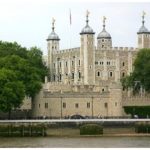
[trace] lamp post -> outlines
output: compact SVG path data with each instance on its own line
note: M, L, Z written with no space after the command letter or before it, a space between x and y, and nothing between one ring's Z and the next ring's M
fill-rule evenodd
M62 96L61 98L61 120L62 118Z
M93 96L91 97L92 99L92 119L93 117Z
M59 67L60 63L59 65L60 61L60 58L57 58L57 80L59 83L59 71L60 71Z
M141 83L141 81L134 81L134 90L135 90L139 83L140 87L140 95L142 98L143 92L143 87Z

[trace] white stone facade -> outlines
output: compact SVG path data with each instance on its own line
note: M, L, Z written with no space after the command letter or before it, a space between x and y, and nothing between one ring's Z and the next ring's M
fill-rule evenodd
M88 15L87 13L86 25L83 29L80 34L80 40L81 42L80 47L63 50L59 49L59 38L54 31L54 21L53 23L52 32L49 36L47 40L48 56L44 59L50 71L50 75L43 86L43 88L39 94L35 99L33 103L33 116L37 117L37 116L60 117L70 116L75 114L79 114L85 116L91 116L95 117L102 116L122 116L123 112L122 107L122 88L120 84L120 79L125 76L130 74L133 70L133 63L136 57L138 51L142 48L150 48L150 32L147 30L143 30L144 23L140 29L138 33L138 48L122 47L112 47L112 39L109 33L105 29L105 17L104 19L102 32L98 34L97 41L97 47L95 44L95 34L89 25Z

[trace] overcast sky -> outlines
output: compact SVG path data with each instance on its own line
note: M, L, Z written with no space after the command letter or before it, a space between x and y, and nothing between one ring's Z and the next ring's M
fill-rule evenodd
M93 1L73 2L66 1L62 0L64 2L58 2L58 0L52 0L54 1L46 0L0 0L0 40L7 41L16 41L23 46L29 47L34 46L41 48L45 55L47 52L47 46L46 39L51 31L51 21L53 16L56 20L56 32L59 36L61 40L60 43L60 48L63 49L70 48L70 40L71 42L71 47L80 47L80 36L79 34L85 25L85 13L88 8L90 14L89 23L92 28L96 33L95 38L102 29L102 17L106 15L106 30L111 34L112 38L113 46L136 47L137 45L137 32L141 25L141 17L143 9L146 13L146 21L145 25L150 31L150 2L140 3L139 2L133 3L109 3L100 2L93 0ZM70 28L69 13L69 9L71 9L72 23Z

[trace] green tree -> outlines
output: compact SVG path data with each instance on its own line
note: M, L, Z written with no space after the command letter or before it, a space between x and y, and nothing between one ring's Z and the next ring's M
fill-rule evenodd
M133 73L129 76L127 76L121 80L122 82L123 87L127 89L127 88L131 87L133 90L133 94L135 94L139 92L141 85L149 94L150 90L150 49L140 49L138 53L134 63L134 69ZM133 117L135 114L138 115L140 117L145 117L150 116L150 106L128 106L124 107L124 109L127 114L131 114Z
M17 80L17 77L15 73L11 70L6 69L2 68L4 69L0 69L0 110L2 110L4 112L9 112L9 117L10 119L10 115L13 108L14 109L18 107L22 104L22 101L25 95L25 91L23 90L25 90L24 86L22 82Z
M133 73L129 76L126 77L122 79L122 85L126 88L130 87L134 87L135 85L135 81L139 81L143 88L148 92L150 92L150 49L140 49L138 53L134 63L134 69ZM140 87L140 85L139 87L138 85L138 89L135 89L137 92Z
M131 114L133 118L135 114L136 115L137 115L141 118L145 117L144 118L150 117L150 106L124 106L124 109L127 114Z
M1 85L0 101L3 101L3 104L0 104L0 109L3 111L7 111L12 110L9 108L15 108L19 107L21 103L20 104L19 98L22 102L23 98L19 95L17 100L14 96L15 94L16 96L18 92L21 93L23 92L19 91L24 88L24 92L25 94L33 99L35 95L39 92L42 87L42 83L44 80L44 76L48 75L48 71L47 67L43 64L42 57L42 53L40 49L36 47L33 47L29 49L22 47L15 42L13 43L0 41L0 71L5 73L0 74L1 81ZM12 75L11 82L3 82L2 81L6 79L6 81L7 81L6 77L8 77L8 75L5 77L4 74L9 74L10 71L16 75ZM4 96L7 92L8 93L11 100L7 101ZM14 104L16 105L8 105L8 101L9 102L13 101L12 99L14 99ZM6 105L8 106L4 106L4 100ZM16 91L15 88L15 82L16 84ZM4 69L8 70L6 71L2 70ZM3 109L7 107L8 109ZM14 95L13 94L14 91Z

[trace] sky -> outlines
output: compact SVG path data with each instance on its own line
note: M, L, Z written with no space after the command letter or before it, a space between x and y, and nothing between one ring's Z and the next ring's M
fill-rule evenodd
M51 32L51 27L52 18L54 17L56 21L55 28L56 33L59 35L60 41L60 49L67 49L73 47L80 47L80 33L82 29L85 25L85 19L86 9L90 12L89 20L89 24L95 32L95 41L98 34L102 29L102 20L103 16L106 16L106 30L111 34L112 38L112 43L113 47L137 47L137 32L141 26L141 20L142 12L145 11L146 12L145 21L145 25L150 31L150 2L112 2L106 2L95 0L84 0L80 1L68 0L0 0L0 40L13 42L15 41L24 46L28 48L34 46L40 47L45 56L47 53L47 43L46 39ZM70 9L71 11L72 24L70 25Z

